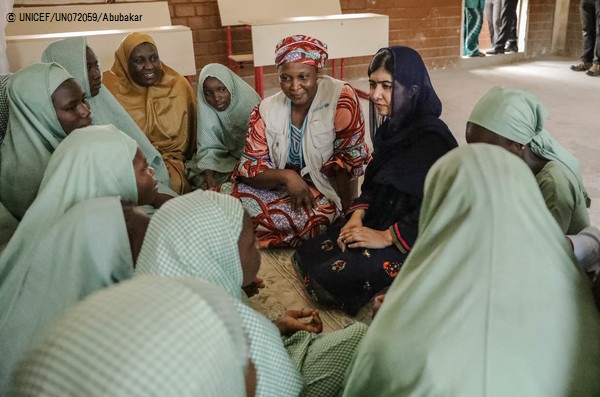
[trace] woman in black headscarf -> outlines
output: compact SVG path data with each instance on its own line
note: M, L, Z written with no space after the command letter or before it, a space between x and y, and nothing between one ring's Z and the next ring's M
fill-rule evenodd
M360 195L349 210L346 223L339 222L331 226L326 234L304 243L293 256L292 261L309 296L321 304L339 308L353 315L376 294L391 285L418 235L418 222L425 176L434 162L458 144L444 122L439 119L442 105L432 86L428 73L419 54L411 48L396 46L380 49L371 62L368 70L370 89L370 118L371 136L374 148L373 158L367 169Z

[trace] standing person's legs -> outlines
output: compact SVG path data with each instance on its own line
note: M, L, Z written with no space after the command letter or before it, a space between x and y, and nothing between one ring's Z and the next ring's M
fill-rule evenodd
M600 63L600 0L596 0L595 3L595 40L594 51L593 62L597 64Z
M586 73L591 76L600 76L600 0L595 0L595 37L593 51L593 63L590 69Z
M581 63L571 66L571 69L575 71L586 71L591 67L594 56L594 49L596 41L596 4L598 0L581 0L580 7L580 12L582 24L582 39L583 51L581 57Z
M511 9L506 11L510 14L511 22L508 32L507 41L505 47L506 52L518 52L517 37L517 14L518 0L511 4Z
M501 47L504 49L507 42L510 38L511 28L516 27L516 8L518 4L518 0L502 0L500 7L500 16L499 27L498 31L496 35L496 41L494 44L497 49Z
M505 50L504 49L504 42L498 45L501 32L502 24L501 14L502 8L502 0L490 0L486 2L486 9L490 7L491 12L485 15L488 20L488 27L490 28L490 32L491 42L493 46L492 50L486 52L486 54L503 54ZM489 16L487 15L492 14Z
M469 8L465 7L464 11L465 13L464 40L463 55L471 57L483 56L484 54L479 51L479 37L483 22L483 10L476 8Z
M494 34L495 29L494 28L494 0L486 0L484 8L484 14L485 18L487 21L488 29L490 36L490 41L493 45L495 41Z

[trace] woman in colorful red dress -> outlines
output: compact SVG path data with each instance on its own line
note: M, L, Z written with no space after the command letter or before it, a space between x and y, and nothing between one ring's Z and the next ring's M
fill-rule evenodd
M280 92L263 100L252 112L243 155L234 173L235 182L222 185L220 191L240 198L244 207L251 214L261 247L297 247L303 242L325 231L351 204L357 193L357 178L364 173L363 166L370 158L364 139L364 119L357 95L351 86L341 81L319 74L328 56L326 44L314 38L298 35L285 38L276 47L276 62L281 88Z
M337 222L324 234L309 241L297 250L292 260L309 296L321 304L342 309L353 315L377 293L392 283L417 237L419 219L425 176L434 162L456 146L457 142L444 122L440 118L442 104L431 84L427 70L419 54L409 47L390 47L381 49L374 57L368 69L370 89L370 129L374 148L373 159L367 168L360 195L348 211L348 222Z

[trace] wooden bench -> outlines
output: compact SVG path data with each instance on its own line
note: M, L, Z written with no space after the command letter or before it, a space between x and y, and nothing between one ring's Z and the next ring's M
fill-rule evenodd
M69 5L29 7L13 7L17 22L9 23L6 30L7 42L7 54L12 72L25 66L40 61L42 53L50 43L69 37L86 35L89 46L94 50L103 69L109 69L114 61L114 53L126 35L136 31L150 35L156 42L161 60L184 76L194 76L196 71L191 29L185 26L171 25L168 3L164 1L151 1L153 2L130 3ZM44 19L52 18L50 20L32 22L22 21L18 18L30 18L44 14ZM125 21L125 16L141 16ZM64 18L72 18L71 22L64 22Z

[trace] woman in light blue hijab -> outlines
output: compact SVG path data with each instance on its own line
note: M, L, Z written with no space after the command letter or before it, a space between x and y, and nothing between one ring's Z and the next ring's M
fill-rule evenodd
M21 219L35 198L49 158L58 145L72 130L90 125L92 121L89 106L85 100L85 94L73 77L62 67L55 63L38 63L25 67L12 75L8 84L9 119L6 135L0 149L0 201L17 220Z
M256 91L240 77L224 65L213 63L205 66L201 71L198 79L197 102L198 106L197 125L197 152L192 159L187 162L186 167L189 179L195 187L206 189L214 188L227 180L242 155L251 114L253 109L262 100Z
M132 276L135 261L149 218L131 208L137 204L147 204L154 199L156 183L136 142L111 125L87 127L73 131L58 147L50 159L37 197L20 223L14 235L0 257L0 375L0 390L4 390L13 368L31 343L37 339L47 327L69 307L93 291Z
M92 110L92 123L95 125L112 124L135 140L146 157L149 164L155 171L155 177L159 183L162 191L167 194L176 195L169 189L169 173L160 154L125 110L109 91L101 82L102 76L97 59L92 49L87 46L85 37L74 37L55 42L49 45L42 55L42 62L55 62L61 65L75 78L86 93L86 98Z
M466 130L466 139L468 143L482 142L498 145L518 156L527 164L534 174L547 206L565 234L577 234L591 223L587 209L590 205L590 200L583 184L579 162L575 157L558 143L544 128L547 112L539 100L533 94L521 89L498 87L493 88L478 101L469 118Z
M344 397L376 396L380 397L429 396L496 397L504 396L589 397L600 395L600 316L593 300L591 283L579 268L564 235L545 206L537 184L525 163L503 149L487 144L473 144L454 149L435 164L427 175L419 224L420 233L411 253L391 287L358 350L351 370L347 375Z

